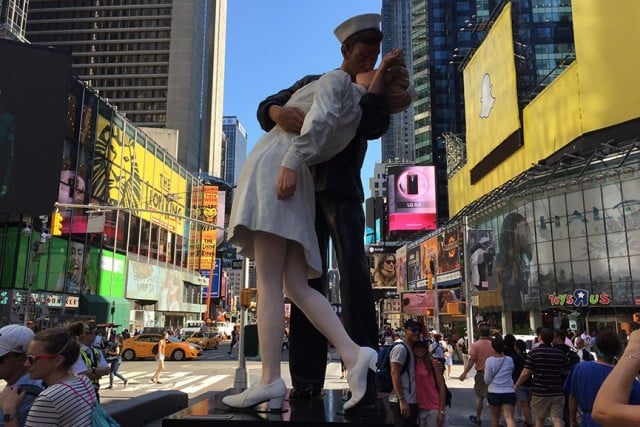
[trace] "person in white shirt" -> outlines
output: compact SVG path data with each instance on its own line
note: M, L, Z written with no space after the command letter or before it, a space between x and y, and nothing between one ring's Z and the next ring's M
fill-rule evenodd
M484 375L485 382L488 387L487 399L490 406L491 418L491 426L498 427L501 414L504 417L507 427L516 427L514 416L514 410L517 400L514 390L514 384L512 376L514 368L513 359L504 355L504 342L502 336L495 336L490 343L496 354L488 358L485 364Z

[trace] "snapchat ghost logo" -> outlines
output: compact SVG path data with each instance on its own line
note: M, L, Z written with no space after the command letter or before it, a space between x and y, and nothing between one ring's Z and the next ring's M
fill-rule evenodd
M488 118L492 108L495 102L495 98L491 92L493 87L489 73L485 73L482 80L481 89L481 97L480 101L482 105L481 109L479 114L480 118Z

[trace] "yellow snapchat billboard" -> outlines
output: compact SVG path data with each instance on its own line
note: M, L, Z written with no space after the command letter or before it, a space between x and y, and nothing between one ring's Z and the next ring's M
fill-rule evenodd
M640 51L637 47L640 40L640 30L638 23L640 16L640 3L636 0L581 0L572 2L572 10L575 45L579 77L579 88L582 128L584 134L611 126L638 119L640 115L640 86L638 82L638 70L640 66Z
M138 134L135 128L116 115L111 120L99 114L92 180L94 197L113 205L132 209L132 214L151 222L179 235L183 235L186 193L186 178L181 176L166 163L161 152L159 157L144 146L144 135ZM160 212L145 212L149 210Z
M468 164L472 169L495 150L520 127L511 16L511 3L507 3L484 40L463 71L465 99L466 141Z

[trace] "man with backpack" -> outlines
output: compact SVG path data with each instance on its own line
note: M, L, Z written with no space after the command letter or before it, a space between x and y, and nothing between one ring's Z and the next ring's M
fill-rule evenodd
M573 366L580 362L580 357L573 347L566 344L566 335L564 331L560 330L556 330L554 333L554 338L552 342L553 347L561 350L564 354L565 364L564 368L561 372L561 375L563 383L569 375ZM569 394L565 390L564 395L563 418L564 426L570 425L568 404Z
M421 323L414 319L408 319L404 325L404 339L396 341L390 352L390 368L393 387L389 395L389 400L394 418L394 423L395 427L414 426L417 424L417 416L418 412L416 391L414 370L415 366L415 361L413 353L413 348L415 343L426 330L425 326Z

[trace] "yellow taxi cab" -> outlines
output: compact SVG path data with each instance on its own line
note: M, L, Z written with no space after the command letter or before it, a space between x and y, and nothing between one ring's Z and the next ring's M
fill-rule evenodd
M213 331L208 331L206 332L195 332L187 337L185 341L197 344L205 350L212 349L217 349L219 341L218 333Z
M127 361L133 360L137 358L141 359L148 358L155 358L153 351L154 347L162 337L160 334L156 334L146 333L124 340L122 350L122 358ZM202 348L196 344L182 341L174 336L169 336L165 351L165 356L177 361L187 359L193 359L202 355Z

